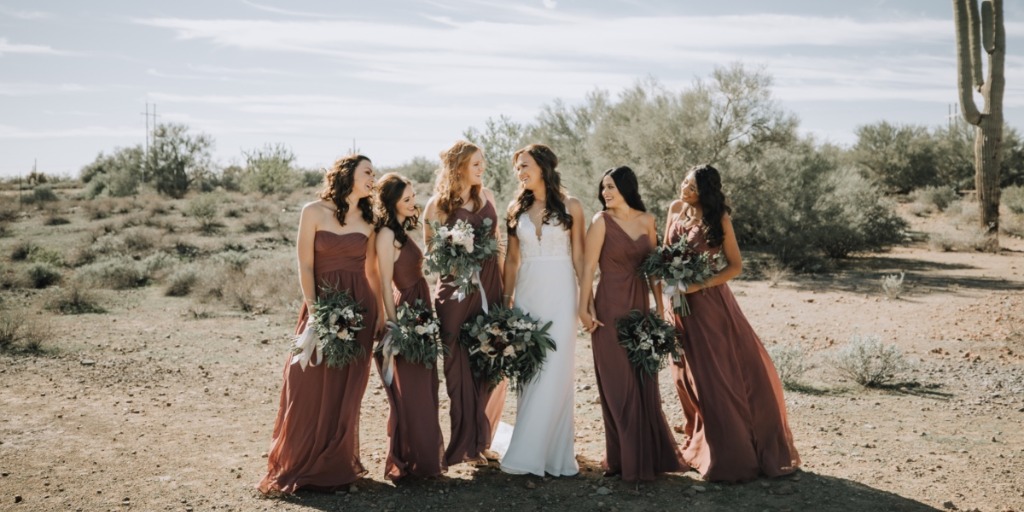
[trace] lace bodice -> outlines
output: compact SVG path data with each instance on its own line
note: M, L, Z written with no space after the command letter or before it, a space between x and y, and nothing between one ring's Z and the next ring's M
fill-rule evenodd
M538 239L536 226L532 222L528 214L524 213L519 216L519 224L516 230L519 240L521 257L523 261L534 259L571 259L571 250L570 231L565 229L560 225L542 224L541 229L541 235Z

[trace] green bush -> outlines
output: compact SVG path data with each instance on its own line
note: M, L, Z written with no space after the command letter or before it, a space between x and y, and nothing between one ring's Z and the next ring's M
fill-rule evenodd
M1004 188L1001 193L1001 203L1005 205L1011 212L1018 214L1024 214L1024 186L1017 185Z
M831 364L839 373L865 387L880 387L895 383L910 366L897 346L889 344L883 344L877 336L854 336L847 345L839 349L831 360Z
M222 200L220 196L213 194L202 194L192 199L189 204L187 210L188 215L196 220L199 224L199 230L204 233L211 233L221 226L217 220Z
M52 266L46 263L36 263L28 268L27 275L33 287L39 289L46 288L55 284L61 280L61 275L59 271Z
M124 256L106 258L82 267L78 270L78 276L83 282L94 286L115 289L128 289L146 286L150 279L140 262Z
M46 308L52 311L67 315L92 314L105 313L106 311L91 294L80 288L76 283L70 287L62 289L47 301Z
M910 198L919 204L933 206L940 211L944 211L951 204L959 198L955 190L949 186L929 186L915 190L910 194Z
M164 295L175 297L187 296L191 293L198 281L198 275L194 268L186 267L178 270L171 275L168 286Z
M48 185L39 185L34 187L30 198L31 198L30 202L35 203L51 202L60 200L54 192L52 188Z
M292 168L295 157L291 150L282 144L269 144L245 153L246 165L243 186L246 191L253 192L266 195L294 190L299 183L300 177Z

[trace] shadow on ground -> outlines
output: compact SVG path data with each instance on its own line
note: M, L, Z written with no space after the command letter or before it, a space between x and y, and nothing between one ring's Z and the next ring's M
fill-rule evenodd
M964 274L958 275L956 271L968 271L978 269L972 265L944 263L918 259L872 256L848 258L837 262L835 270L826 274L794 275L791 281L798 290L819 291L839 291L861 293L873 293L883 296L880 281L883 275L905 273L905 286L910 294L955 293L959 290L1008 291L1024 291L1024 281L1013 281L1005 279L973 276Z
M711 484L699 481L695 472L663 476L655 481L641 484L637 490L633 484L602 477L599 464L594 461L581 461L581 473L573 477L551 478L505 475L495 465L477 470L469 479L446 478L401 484L396 487L381 483L360 484L359 492L333 495L303 492L294 497L274 499L292 510L426 510L531 511L554 510L565 511L616 510L620 512L658 510L714 511L786 511L813 510L819 512L879 510L898 512L910 512L939 510L923 503L849 480L815 473L799 472L795 475L773 479L763 479L741 484Z

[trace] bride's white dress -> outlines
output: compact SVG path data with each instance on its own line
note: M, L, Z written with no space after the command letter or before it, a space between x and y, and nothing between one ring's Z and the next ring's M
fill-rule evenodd
M540 238L528 214L521 214L517 230L521 259L514 294L515 305L543 322L553 321L549 331L557 350L548 352L545 362L536 378L524 386L518 400L516 419L510 444L501 461L501 469L507 473L564 476L579 473L574 450L574 357L577 328L577 284L571 257L570 232L559 225L542 224Z

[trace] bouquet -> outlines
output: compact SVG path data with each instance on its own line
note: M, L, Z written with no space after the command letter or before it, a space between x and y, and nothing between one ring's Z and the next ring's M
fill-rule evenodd
M673 244L656 247L641 264L639 272L645 276L661 280L665 287L664 293L671 295L673 311L681 317L689 315L690 309L685 298L685 291L690 285L706 281L725 266L725 258L720 252L713 255L706 251L699 251L687 243L684 238Z
M375 352L383 356L382 375L386 385L390 385L393 379L394 357L400 355L410 363L424 365L427 369L432 368L437 359L445 350L440 335L440 324L432 309L418 298L414 304L402 303L396 309L396 321L387 321L389 331L377 346Z
M356 340L356 334L365 327L361 307L348 292L329 286L322 285L320 294L313 305L313 312L310 316L303 332L295 338L292 363L298 362L304 371L308 363L314 366L325 360L328 367L339 368L355 360L363 355L363 349Z
M484 218L480 228L474 228L472 224L464 220L458 220L451 227L435 222L431 223L433 233L428 245L431 249L424 260L428 270L444 276L452 276L454 285L456 289L455 296L460 302L476 288L480 290L484 311L489 305L480 280L481 264L498 253L498 243L492 232L492 219Z
M630 313L616 321L616 326L619 342L626 350L629 361L637 371L642 383L645 375L654 376L664 365L666 356L670 355L677 359L679 355L674 327L666 322L659 316L651 312L644 313L634 309Z
M486 381L492 389L503 379L507 377L513 390L518 392L537 375L546 357L548 350L557 350L548 332L552 323L543 324L517 307L509 308L498 306L485 313L477 316L463 326L460 341L467 349L474 377Z

